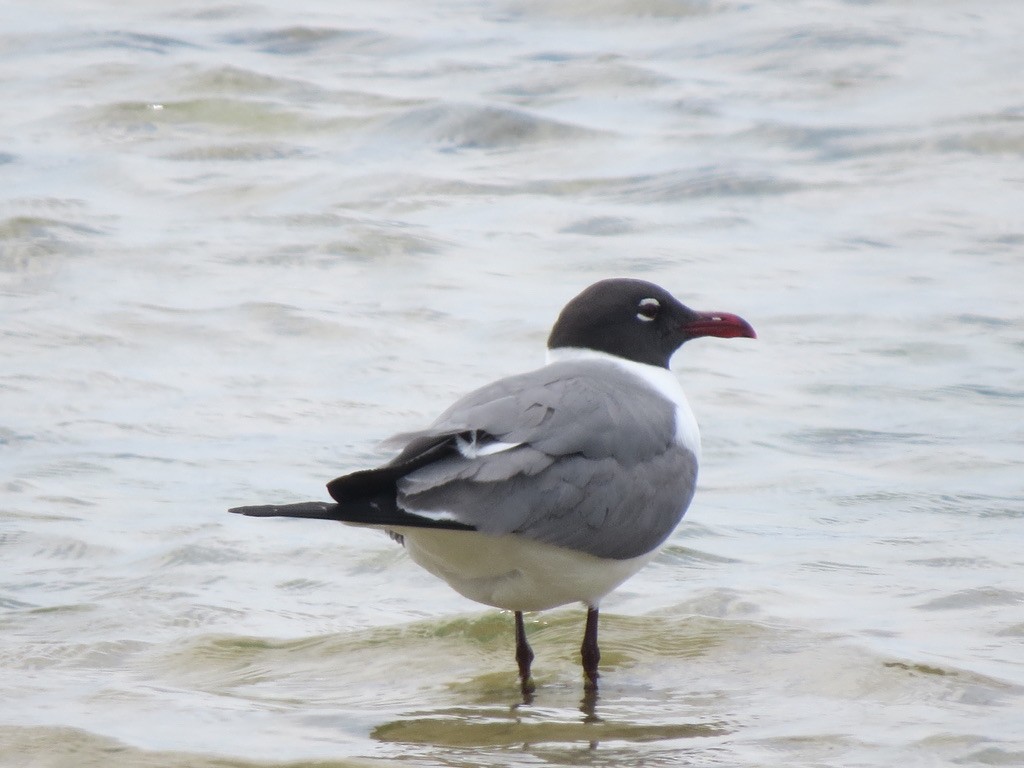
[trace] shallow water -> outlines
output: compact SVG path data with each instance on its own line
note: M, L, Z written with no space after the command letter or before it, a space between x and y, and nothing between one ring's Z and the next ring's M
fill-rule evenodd
M4 9L0 35L0 176L0 557L0 764L18 766L437 765L1016 765L1024 761L1024 580L1022 576L1024 345L1024 98L1019 3L805 2L778 4L657 0L414 3L397 1L345 4L57 3ZM661 282L694 307L739 312L758 328L758 342L704 340L675 358L705 436L701 488L688 516L659 558L602 605L602 689L597 702L583 702L577 657L584 612L572 607L530 617L539 689L528 705L517 695L510 616L469 603L415 568L385 536L319 522L235 519L223 510L241 503L322 497L324 480L379 460L378 439L424 423L469 387L539 364L548 327L564 302L592 280L624 273Z

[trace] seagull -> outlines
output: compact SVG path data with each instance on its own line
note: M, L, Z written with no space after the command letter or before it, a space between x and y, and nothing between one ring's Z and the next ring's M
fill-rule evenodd
M517 668L524 696L535 690L530 667L535 656L527 641L523 614L578 602L588 607L581 651L585 690L596 693L600 655L598 643L599 601L652 560L682 518L693 498L701 450L698 426L680 384L669 368L670 359L683 343L699 337L757 338L751 324L732 313L693 311L656 284L636 279L618 278L596 282L570 301L561 312L548 339L547 364L538 369L500 379L460 398L426 428L393 436L382 445L399 451L387 464L346 474L326 484L332 501L236 507L228 511L248 516L326 519L383 530L404 546L412 560L472 601L514 612Z

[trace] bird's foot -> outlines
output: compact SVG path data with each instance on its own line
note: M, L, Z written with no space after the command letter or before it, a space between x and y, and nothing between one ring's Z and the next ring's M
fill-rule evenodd
M532 677L527 678L521 678L520 681L521 692L523 697L523 703L527 705L532 704L534 694L536 689L536 685Z

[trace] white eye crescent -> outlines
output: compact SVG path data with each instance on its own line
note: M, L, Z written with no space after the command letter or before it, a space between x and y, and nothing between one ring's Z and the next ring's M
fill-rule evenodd
M657 316L661 308L661 304L657 299L651 298L645 298L639 302L638 307L637 318L642 321L647 322L653 321Z

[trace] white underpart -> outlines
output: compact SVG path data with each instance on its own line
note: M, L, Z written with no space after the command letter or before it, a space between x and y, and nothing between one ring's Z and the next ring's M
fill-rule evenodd
M665 368L632 361L607 353L581 348L564 347L548 350L547 357L548 362L577 361L592 360L606 362L639 378L675 405L675 436L677 444L690 450L699 461L701 457L701 445L699 429L697 423L681 385L673 373Z
M578 601L596 608L602 598L646 565L655 555L656 551L628 560L605 559L515 535L495 536L472 531L396 527L389 529L403 536L406 549L414 562L445 581L460 594L477 602L512 611L539 611Z
M449 511L445 510L407 510L419 517L437 521L465 522Z

